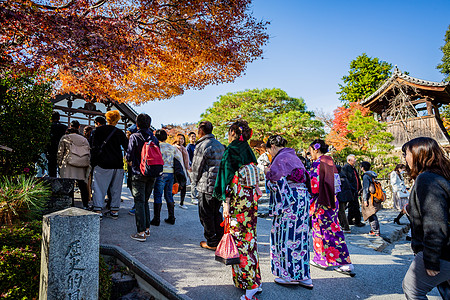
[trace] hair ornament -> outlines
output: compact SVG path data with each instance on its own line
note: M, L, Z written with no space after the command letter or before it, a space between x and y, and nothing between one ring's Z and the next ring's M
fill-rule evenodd
M320 143L317 143L313 145L313 147L315 150L319 150L321 147Z
M250 134L250 138L251 138L253 134L253 130L251 128Z
M239 140L240 141L244 141L244 139L242 135L240 135Z

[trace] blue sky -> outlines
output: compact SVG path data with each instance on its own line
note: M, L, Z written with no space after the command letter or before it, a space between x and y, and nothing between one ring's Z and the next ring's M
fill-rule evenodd
M444 35L450 23L450 0L411 1L330 1L254 0L252 6L253 15L257 18L272 22L268 27L270 38L268 44L264 48L264 59L259 59L248 65L246 72L232 83L210 86L202 90L187 91L182 95L168 100L151 102L134 108L139 112L145 112L151 115L155 127L160 128L161 124L179 124L187 122L197 122L201 115L219 96L227 93L257 88L280 88L287 92L289 96L304 99L309 110L321 109L326 112L331 112L340 104L337 93L342 76L348 74L350 61L365 52L371 57L377 57L396 66L401 70L410 72L411 76L433 81L441 81L444 77L436 68L442 57L441 47L444 43Z

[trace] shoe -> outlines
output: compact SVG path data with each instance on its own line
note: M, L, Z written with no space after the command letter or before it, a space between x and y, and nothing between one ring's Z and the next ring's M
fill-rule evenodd
M357 274L352 271L354 270L348 269L342 269L342 267L337 267L339 268L335 268L334 271L335 271L342 274L347 275L351 277L353 277Z
M406 236L406 240L408 241L411 241L412 239L412 237L410 236Z
M110 211L106 213L106 216L111 218L115 220L117 220L119 216L119 213L118 212L114 213L111 211Z
M154 217L151 221L150 224L153 226L159 226L160 224L160 214L162 206L162 203L154 203Z
M130 237L135 240L142 242L145 242L147 237L146 236L145 232L144 235L140 235L139 233L134 233L136 234L132 234Z
M344 233L350 234L351 232L351 230L349 229L345 229L347 230L343 230L343 234Z
M179 207L183 209L187 209L188 207L185 205L181 205L180 203Z
M241 296L240 300L258 300L256 297L257 296L253 296L251 299L249 298L248 298L245 294Z
M257 292L256 293L258 294L262 292L263 291L262 288L262 282L258 288Z
M215 251L217 247L212 247L207 245L206 241L201 241L200 243L200 247L211 250Z
M174 215L174 211L175 203L173 202L169 202L167 203L168 213L168 218L164 220L167 223L173 225L175 224L175 221L176 219Z
M367 224L361 222L357 224L354 225L357 227L363 227Z
M196 199L192 199L191 202L192 204L197 205L198 204L198 200Z
M274 277L274 282L281 285L299 285L299 282L294 280L286 280L282 278L276 277L275 279Z
M130 215L134 216L135 214L135 209L130 209L132 210L129 210L128 214L129 212L129 216Z
M84 210L89 210L89 208L84 206L81 208Z
M100 212L94 211L94 213L98 214L100 216L100 220L102 220L103 216L102 212Z
M310 265L311 265L318 268L323 270L327 270L328 267L324 266L321 265L313 261L310 261Z
M377 236L381 236L380 235L379 233L376 233L371 230L369 233L369 235Z
M144 234L147 238L148 237L150 236L150 230L149 229L145 231Z

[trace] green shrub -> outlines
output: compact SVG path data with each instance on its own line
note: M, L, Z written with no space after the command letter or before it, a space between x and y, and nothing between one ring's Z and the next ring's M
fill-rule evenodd
M42 222L37 221L29 223L13 226L4 226L0 227L0 244L3 245L0 252L0 291L2 291L1 298L8 299L37 299L39 291L39 285L41 242Z
M51 87L50 83L40 83L36 76L25 75L15 76L9 73L0 73L0 144L13 149L13 152L0 150L0 174L9 175L21 174L26 173L33 174L35 170L35 165L41 153L45 152L46 147L49 137L51 120L52 106L50 99L51 91Z
M33 221L33 222L17 224L10 226L0 226L0 244L2 247L0 250L0 298L9 299L38 299L39 290L41 250L42 226L42 221ZM99 299L106 300L110 299L112 283L111 277L112 271L100 255L99 274Z
M26 221L31 220L40 219L42 210L45 206L48 198L50 197L51 193L50 189L42 182L33 177L27 177L23 175L13 177L5 177L0 178L0 220L1 224L12 224L18 220Z

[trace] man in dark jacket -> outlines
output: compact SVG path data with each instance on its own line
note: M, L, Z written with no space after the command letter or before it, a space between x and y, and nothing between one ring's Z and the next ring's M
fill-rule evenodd
M116 110L114 111L108 111L105 115L108 125L98 127L93 131L92 136L91 164L93 168L93 177L92 184L94 208L94 212L101 214L104 202L105 196L109 188L111 195L111 211L107 214L117 220L121 200L122 184L124 172L123 167L123 150L126 150L128 146L128 140L124 132L114 127L120 119L120 113Z
M206 241L200 242L200 246L207 249L215 250L223 235L223 229L220 225L223 220L220 211L221 204L219 200L212 197L214 187L220 164L225 148L219 141L217 141L212 133L213 127L212 122L204 121L199 124L198 133L199 139L196 144L192 165L192 180L198 191L199 195L199 215L200 221L204 229L204 234Z
M48 163L48 171L50 177L57 177L57 154L58 150L59 142L61 138L65 133L68 127L60 123L60 114L56 111L52 113L51 118L52 122L50 130L50 142L48 146L46 155Z
M359 175L355 167L356 159L355 155L351 154L347 156L347 162L344 166L342 170L343 173L348 180L351 188L353 197L348 203L348 221L349 225L354 225L358 227L366 226L361 221L361 216L360 207L358 199L358 195L362 188L360 180Z
M150 197L156 178L143 176L140 170L141 155L142 149L145 143L151 141L159 146L159 142L150 130L151 118L146 114L143 113L138 115L136 120L137 132L131 135L129 141L126 156L127 161L131 164L131 191L134 198L135 208L135 217L137 229L137 233L130 235L132 239L144 242L149 235L150 219L148 201Z

